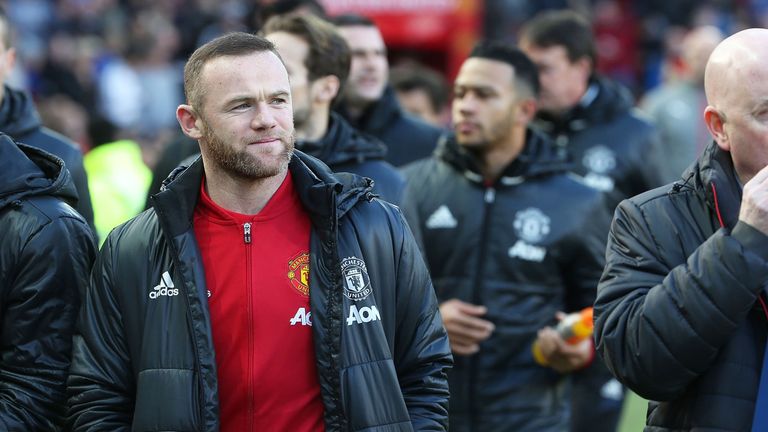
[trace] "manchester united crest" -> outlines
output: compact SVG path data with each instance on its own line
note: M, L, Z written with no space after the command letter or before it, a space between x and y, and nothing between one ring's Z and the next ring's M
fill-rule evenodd
M292 286L300 293L305 296L309 296L309 255L307 252L303 252L288 262L288 273L287 275Z
M344 284L344 295L351 300L356 301L364 300L371 294L372 290L370 285L370 281L365 262L361 259L354 257L347 257L342 260L341 264L342 276Z
M529 243L537 243L549 234L550 230L550 218L537 208L528 208L516 213L513 226L519 238Z

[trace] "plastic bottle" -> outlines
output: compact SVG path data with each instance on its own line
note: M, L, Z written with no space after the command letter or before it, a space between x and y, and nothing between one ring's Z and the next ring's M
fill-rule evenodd
M561 337L569 344L573 345L578 343L591 336L593 332L593 307L588 307L576 312L566 315L557 325L555 329ZM542 353L538 343L534 342L532 349L534 358L539 365L547 366L548 364Z

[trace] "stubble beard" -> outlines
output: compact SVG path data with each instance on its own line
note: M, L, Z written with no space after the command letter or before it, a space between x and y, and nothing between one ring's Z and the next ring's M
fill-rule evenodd
M214 163L226 172L234 177L247 180L257 180L275 176L285 171L293 155L295 138L293 132L286 132L277 137L284 146L278 155L274 156L263 153L261 157L246 150L239 150L233 146L228 144L208 126L202 131L203 139L207 143L208 151ZM272 159L276 159L273 163Z

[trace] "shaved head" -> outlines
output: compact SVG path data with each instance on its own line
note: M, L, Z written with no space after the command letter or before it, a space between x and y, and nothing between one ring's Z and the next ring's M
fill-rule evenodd
M763 167L768 165L768 29L759 29L755 28L741 31L729 37L717 46L710 57L705 70L705 89L708 105L705 111L705 120L710 131L720 148L731 153L735 168L742 181L746 182Z

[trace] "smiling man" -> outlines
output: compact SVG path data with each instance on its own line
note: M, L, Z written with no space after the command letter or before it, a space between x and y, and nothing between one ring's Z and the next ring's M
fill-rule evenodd
M177 114L183 133L199 142L202 157L182 172L178 172L163 191L153 197L153 208L114 230L101 251L81 313L68 386L71 430L203 430L207 431L444 430L447 426L447 385L445 373L452 359L427 272L414 240L397 208L372 197L369 180L349 174L336 176L318 160L294 150L292 100L288 73L273 44L262 37L234 32L210 42L194 52L184 69L187 103L178 107Z

